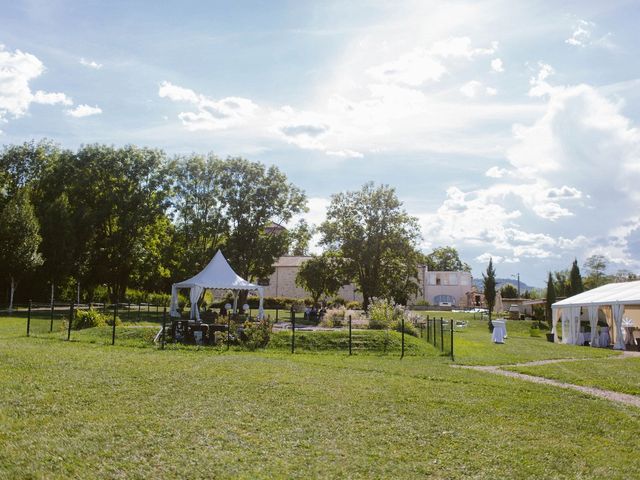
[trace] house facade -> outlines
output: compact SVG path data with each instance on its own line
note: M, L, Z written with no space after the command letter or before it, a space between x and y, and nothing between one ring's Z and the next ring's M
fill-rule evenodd
M417 280L420 288L420 293L413 301L423 300L432 305L447 305L459 307L469 307L474 305L469 302L471 298L469 294L472 290L472 275L468 272L445 272L429 271L425 265L420 265L418 271L418 276ZM280 297L305 298L310 296L308 292L302 288L296 286L295 281L300 265L312 257L306 256L283 256L274 264L275 272L267 279L263 279L260 283L264 286L265 296ZM337 295L348 301L362 301L362 295L353 284L342 286Z

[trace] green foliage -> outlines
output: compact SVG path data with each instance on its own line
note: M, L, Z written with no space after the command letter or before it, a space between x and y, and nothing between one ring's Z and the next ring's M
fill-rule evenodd
M577 259L574 259L570 272L570 280L569 278L570 286L570 295L573 296L583 292L584 288L582 279L578 265Z
M113 315L105 314L93 309L86 310L75 310L73 321L71 326L73 330L80 330L90 328L109 326L113 326ZM119 317L116 317L116 325L121 325L121 321Z
M457 249L453 247L448 246L446 247L438 247L425 257L425 263L430 271L460 271L471 272L471 268L468 264L461 261Z
M518 297L518 293L516 287L509 283L505 283L500 289L501 295L503 299L508 298L516 298Z
M311 293L313 304L317 304L322 296L327 297L335 295L343 284L349 283L344 274L344 262L340 256L332 253L324 253L323 255L317 256L315 255L310 259L302 263L298 271L295 281L297 286L301 287Z
M322 238L321 243L333 251L339 251L346 262L345 268L350 277L354 279L363 295L363 306L367 310L372 297L392 297L404 304L412 294L416 294L419 290L416 280L417 268L421 255L417 250L417 245L420 235L417 219L407 214L393 189L385 185L375 187L373 183L367 183L358 191L352 191L333 195L327 211L327 219L320 227Z
M388 329L402 314L401 310L397 308L393 303L386 299L382 299L374 298L369 306L367 313L369 320L369 329Z
M305 256L309 255L309 245L315 231L315 228L307 223L304 219L301 219L293 228L289 229L290 243L289 254L296 256Z
M589 257L584 263L584 267L587 272L587 276L584 281L585 287L588 289L596 288L605 284L607 280L606 272L608 261L603 255L596 254Z
M530 327L530 336L533 337L541 337L542 333L541 335L540 329L536 326L535 325Z
M416 306L429 306L430 304L430 302L424 299L419 299L413 304Z
M253 351L257 349L266 347L270 339L272 326L267 319L263 319L263 320L256 322L247 321L244 323L243 336L240 337L241 341L241 345L250 350Z
M496 299L496 273L492 261L491 257L485 274L483 273L484 296L489 312L489 324L491 321L491 314L492 314Z
M286 175L274 166L267 168L261 163L253 162L240 158L229 158L222 163L219 176L220 186L220 200L228 227L228 233L224 247L224 253L232 268L242 277L250 280L268 277L273 271L274 260L288 252L290 242L290 237L286 230L278 228L273 222L286 223L295 215L306 210L306 196L299 188L288 182Z
M552 304L556 302L556 290L551 272L549 272L547 284L546 299L545 308L546 306L546 317L549 324L551 327L552 319Z
M29 199L28 191L23 189L17 192L4 206L0 212L0 270L10 278L11 285L9 309L13 307L13 295L18 281L27 273L31 272L43 263L42 257L38 250L41 240L38 222Z
M362 310L363 307L361 302L357 301L348 301L350 302L346 302L345 307L349 310Z

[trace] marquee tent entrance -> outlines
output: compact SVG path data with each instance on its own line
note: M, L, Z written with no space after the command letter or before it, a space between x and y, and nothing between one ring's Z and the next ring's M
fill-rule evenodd
M259 296L259 306L258 317L260 320L263 316L263 302L264 292L263 287L249 282L236 274L230 266L221 251L218 251L210 262L203 270L193 277L178 283L172 285L170 313L171 317L179 317L178 306L178 289L190 289L190 301L191 305L190 318L200 321L200 316L198 308L198 301L207 289L212 290L232 291L234 299L233 308L233 313L237 313L237 305L238 295L240 291L257 291Z
M608 284L582 293L552 304L552 333L557 334L557 322L561 319L562 339L563 343L579 345L587 342L592 346L608 347L612 342L614 349L625 350L628 345L633 345L640 334L640 281ZM598 330L599 316L606 319L608 325ZM585 320L584 324L588 323L589 331L581 325L581 316Z

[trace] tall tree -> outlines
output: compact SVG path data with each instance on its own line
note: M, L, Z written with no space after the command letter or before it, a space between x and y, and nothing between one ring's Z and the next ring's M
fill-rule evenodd
M338 255L332 252L326 252L322 255L316 256L302 263L296 277L296 285L308 291L311 295L314 304L317 304L322 296L328 297L336 295L340 288L348 282L343 273L344 269L342 258Z
M220 175L221 203L227 223L228 234L224 246L224 253L230 264L239 275L250 280L255 280L268 277L274 271L273 262L288 251L291 240L287 230L270 228L273 222L280 224L288 222L293 216L306 210L306 197L303 191L288 181L286 175L274 166L266 168L263 164L240 158L229 158L222 163Z
M421 257L416 247L420 236L417 219L411 216L403 209L394 189L384 185L377 187L372 183L366 183L361 190L336 194L331 197L331 203L327 210L327 218L320 228L322 236L321 243L331 250L339 251L348 263L350 274L363 294L363 305L366 310L372 298L377 297L408 296L417 292L419 288L416 282L418 260Z
M551 309L552 304L556 302L556 289L554 285L552 273L549 272L547 284L546 297L546 317L550 327L552 322L552 307Z
M299 256L305 256L309 254L309 246L315 230L313 225L310 225L302 218L289 232L291 240L291 245L289 251L290 255Z
M176 186L173 201L173 206L175 213L176 241L189 247L180 252L178 266L178 271L174 272L175 276L183 277L201 269L209 262L215 253L222 245L228 232L228 225L224 216L222 201L221 175L224 162L212 154L207 156L193 155L177 161L175 165Z
M560 297L564 298L570 296L570 290L571 292L570 283L570 276L569 271L564 270L562 271L557 271L553 274L555 278L554 283L556 294L556 298Z
M14 294L18 283L24 275L34 270L42 264L42 258L38 251L41 240L38 223L33 207L29 200L28 192L24 189L17 191L6 204L0 213L0 267L10 281L10 295L9 310L13 309Z
M118 148L101 145L89 145L82 148L60 167L67 173L69 202L74 206L73 220L77 243L75 273L76 277L83 280L89 291L97 284L107 284L112 300L123 299L132 274L142 259L146 244L153 236L153 226L162 227L163 223L159 221L167 211L171 184L167 182L170 172L169 165L162 151L130 146Z
M580 272L578 265L577 259L575 258L571 268L570 275L570 295L573 296L583 292L584 290L582 278Z
M457 249L453 247L448 246L446 247L436 247L431 253L426 256L426 265L430 271L460 271L471 272L471 267L460 259Z
M496 299L496 272L493 266L491 257L485 275L483 272L483 277L484 295L487 306L489 313L489 323L491 326L491 318L493 310L495 305Z
M602 255L596 254L587 258L584 264L584 267L587 272L587 277L584 282L586 287L590 289L604 285L606 282L606 277L607 259Z

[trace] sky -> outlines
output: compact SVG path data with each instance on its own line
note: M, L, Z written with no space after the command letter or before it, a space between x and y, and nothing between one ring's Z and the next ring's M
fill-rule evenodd
M419 219L423 237L420 247L427 253L437 246L455 246L478 278L492 257L499 277L516 276L530 285L544 286L548 272L569 268L575 257L581 265L589 255L600 254L609 259L609 272L626 269L640 273L640 60L640 1L321 1L130 1L0 0L0 143L6 145L47 137L70 149L92 143L160 147L170 154L215 152L219 157L239 156L277 166L309 196L308 222L320 224L332 193L358 189L367 181L393 186L407 211Z

